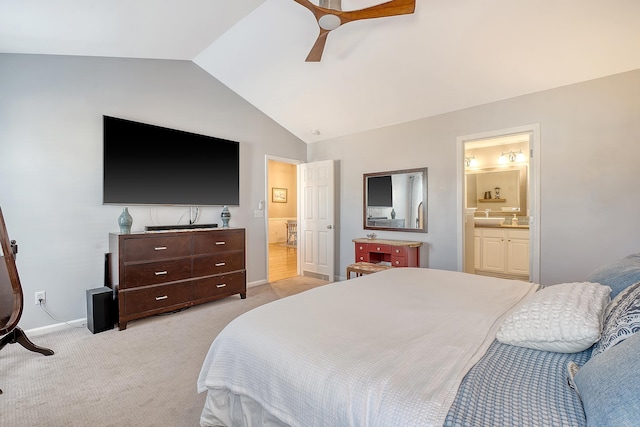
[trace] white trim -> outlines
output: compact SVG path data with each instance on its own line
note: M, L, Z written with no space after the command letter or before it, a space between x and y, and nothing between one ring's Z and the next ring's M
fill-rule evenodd
M25 334L29 337L33 336L37 336L51 333L66 329L70 327L87 326L87 318L82 318L74 320L67 322L63 322L36 328L25 330Z
M266 267L264 283L268 283L269 273L269 215L268 208L269 204L268 202L270 195L268 177L269 169L268 164L269 160L285 163L298 165L305 162L297 159L275 156L266 154L265 157L264 180L265 184L264 214L265 248L266 258L265 263ZM299 180L297 170L296 172L296 185L298 196L296 219L299 223L300 209ZM300 251L297 251L297 275L301 275L300 268Z
M263 279L255 281L248 283L247 284L247 288L254 287L268 283L266 279Z
M463 193L464 183L464 143L476 140L494 138L513 134L530 133L529 149L533 155L529 160L530 176L528 187L530 230L530 280L535 283L540 283L540 159L541 146L540 129L540 124L528 125L492 131L462 136L457 137L456 156L457 189L456 193L457 199L457 213L458 217L457 226L457 267L458 271L464 271L464 229L464 197Z

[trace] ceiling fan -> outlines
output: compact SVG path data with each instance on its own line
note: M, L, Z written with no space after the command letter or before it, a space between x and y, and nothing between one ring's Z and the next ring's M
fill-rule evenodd
M358 10L346 11L341 11L340 0L320 0L320 6L314 4L307 0L293 0L310 10L314 15L320 28L320 32L316 41L306 59L306 62L318 62L321 60L328 33L346 23L357 20L375 18L408 14L412 14L415 10L415 0L391 0L385 3Z

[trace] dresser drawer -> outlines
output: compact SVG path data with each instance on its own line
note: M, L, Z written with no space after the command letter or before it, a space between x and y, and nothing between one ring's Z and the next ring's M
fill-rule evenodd
M369 252L379 253L390 254L392 253L392 247L391 245L383 244L368 244L368 248Z
M183 259L128 265L124 267L124 281L120 283L120 287L125 289L135 287L181 280L191 277L191 259Z
M200 279L194 282L193 293L193 299L196 300L205 299L222 295L242 292L246 292L245 279L245 272L236 272L238 273L227 274L205 279Z
M356 243L355 247L356 253L366 252L367 254L369 251L369 245L365 243Z
M355 258L356 262L369 262L369 251L368 244L364 243L356 243L355 248Z
M399 257L392 254L391 259L391 265L395 267L408 267L407 257Z
M224 252L216 254L196 256L193 260L193 276L195 277L219 274L232 271L244 269L245 263L243 251L234 251L230 252Z
M123 250L124 254L124 263L132 262L173 258L184 257L190 255L190 241L189 236L183 236L169 237L164 236L160 237L132 239L124 240Z
M409 252L409 248L404 246L391 246L391 265L395 267L407 267L408 265L407 257Z
M191 299L192 282L157 286L120 293L119 297L124 299L124 305L125 315L139 314L145 312L188 303Z
M392 250L391 251L392 257L407 257L408 251L409 253L409 248L405 246L392 246Z
M215 253L227 251L244 250L245 242L245 236L243 230L230 230L228 231L216 231L205 234L193 236L193 246L194 254L202 254Z

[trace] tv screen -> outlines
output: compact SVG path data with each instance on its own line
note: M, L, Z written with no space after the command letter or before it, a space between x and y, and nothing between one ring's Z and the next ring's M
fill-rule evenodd
M393 207L392 186L392 179L390 175L386 175L384 176L379 176L369 177L367 181L368 190L367 195L367 205L374 207Z
M103 204L160 205L188 205L192 206L213 205L239 205L239 143L233 141L146 124L103 115L104 146L103 169Z

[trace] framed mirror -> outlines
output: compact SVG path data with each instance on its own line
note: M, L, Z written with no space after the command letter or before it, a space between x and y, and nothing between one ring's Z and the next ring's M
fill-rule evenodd
M417 232L427 233L427 168L418 168L363 174L363 229Z
M523 216L527 214L527 165L510 167L478 169L466 172L466 189L465 208L476 208L479 212L489 208L493 211L521 212Z

